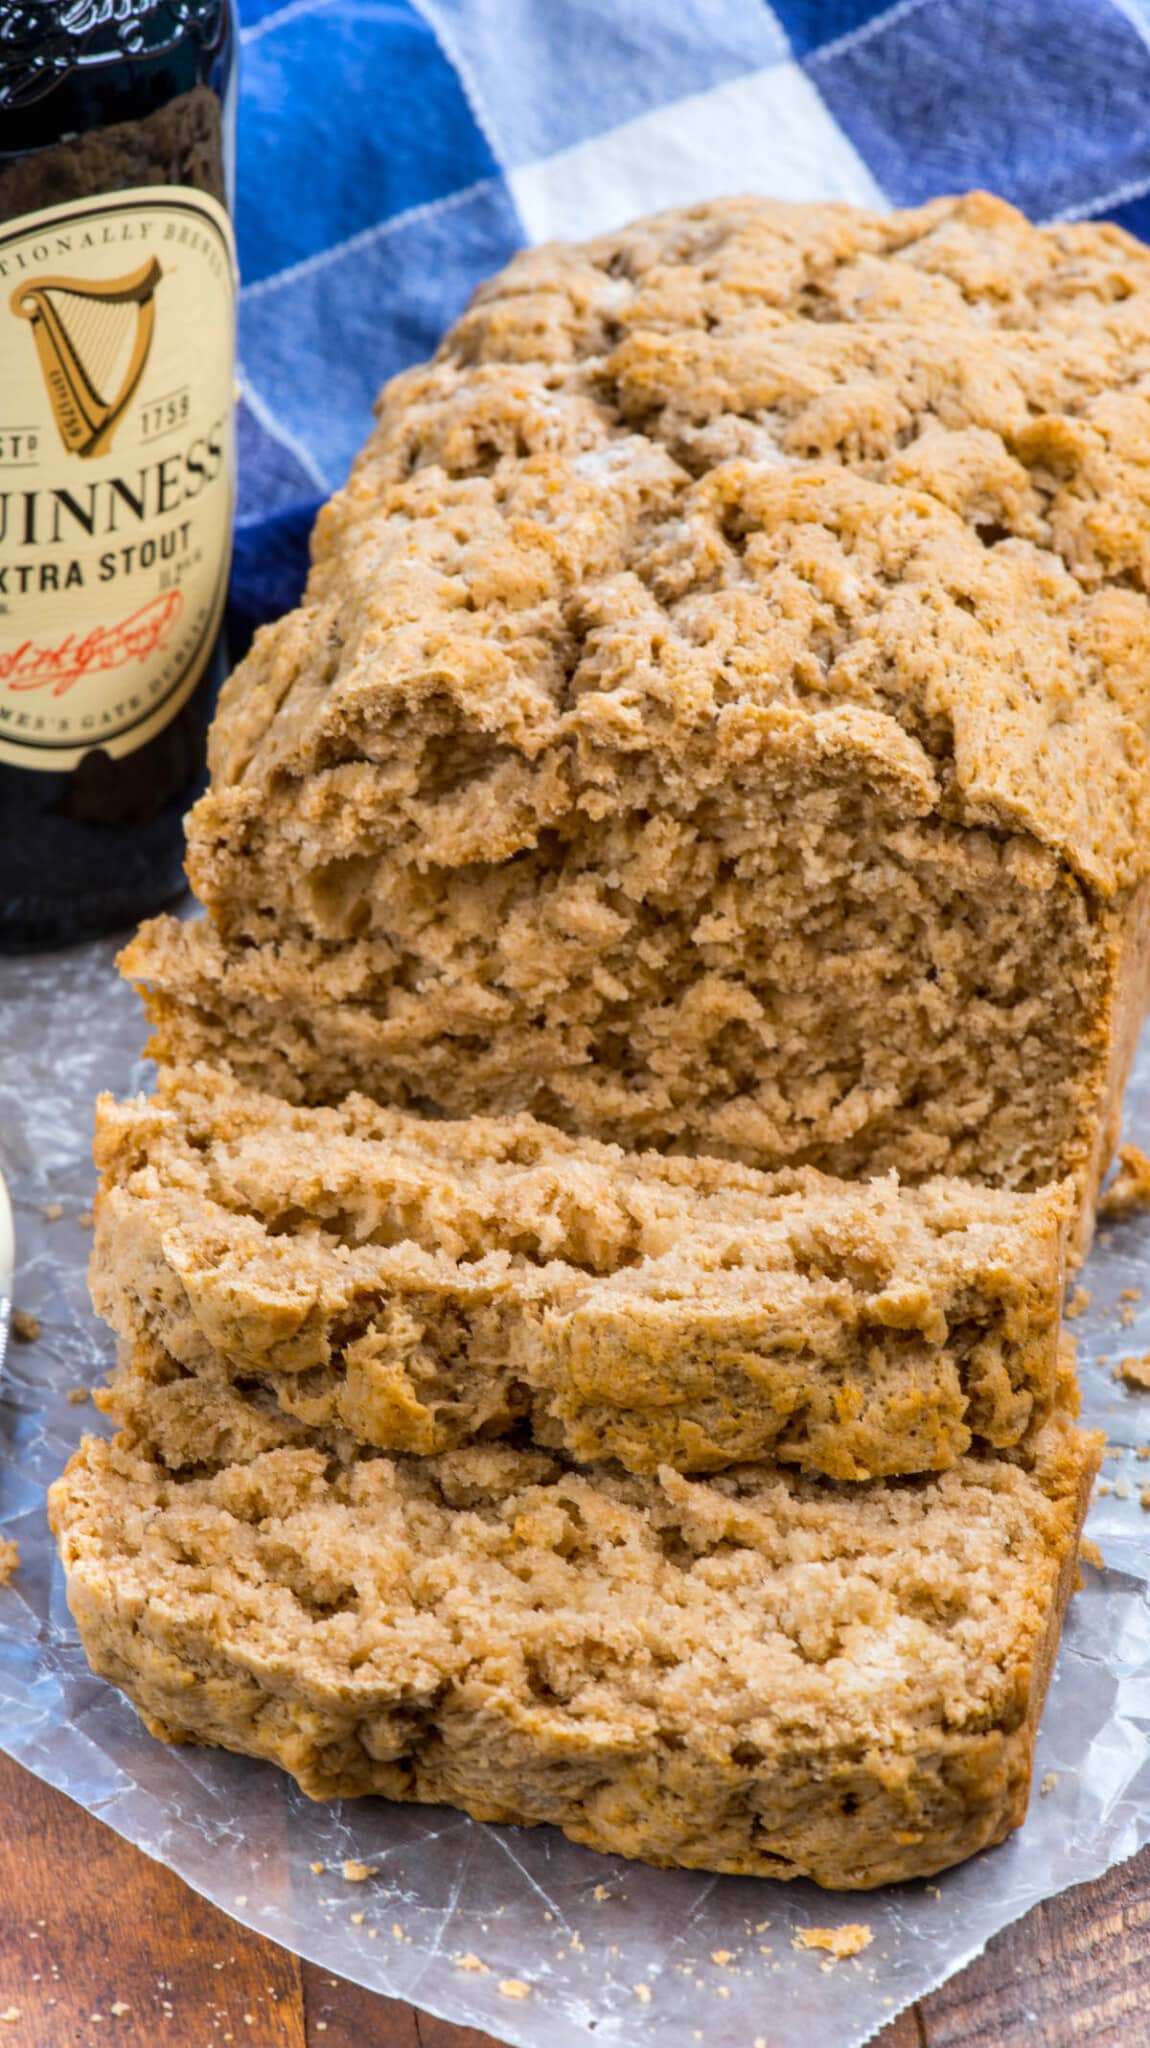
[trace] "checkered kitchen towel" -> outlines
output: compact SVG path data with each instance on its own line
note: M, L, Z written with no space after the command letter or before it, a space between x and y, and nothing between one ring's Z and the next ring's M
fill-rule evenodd
M1106 216L1150 237L1150 0L696 0L241 0L241 82L237 218L243 285L241 320L240 517L232 608L239 633L295 601L315 502L339 483L369 427L372 401L383 379L430 352L475 285L525 242L600 232L645 211L738 190L886 206L982 184L1040 219Z

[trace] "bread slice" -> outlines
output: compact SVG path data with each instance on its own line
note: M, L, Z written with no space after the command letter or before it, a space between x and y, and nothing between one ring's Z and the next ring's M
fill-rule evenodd
M86 1439L50 1495L70 1604L93 1668L127 1693L157 1736L211 1743L278 1761L317 1799L362 1793L459 1805L481 1820L552 1823L592 1847L652 1861L858 1888L934 1872L998 1841L1024 1817L1036 1728L1074 1572L1078 1530L1100 1449L1059 1409L1021 1452L962 1458L943 1475L842 1487L774 1465L747 1465L704 1480L573 1468L546 1452L486 1444L428 1459L330 1450L269 1404L195 1377L158 1387L127 1373L114 1399L127 1426L114 1441Z
M91 1268L93 1302L121 1335L215 1378L265 1381L285 1411L381 1448L432 1453L527 1426L534 1441L586 1460L616 1457L631 1471L702 1470L769 1455L842 1480L947 1467L972 1444L1014 1445L1051 1408L1070 1190L1019 1196L943 1180L905 1191L892 1178L844 1185L806 1169L770 1177L723 1161L661 1157L569 1138L528 1118L432 1123L353 1095L337 1108L301 1110L204 1066L163 1072L156 1097L99 1101L96 1150L102 1173Z
M1033 226L1004 204L978 194L887 215L742 198L663 215L587 244L526 251L482 292L431 363L393 381L349 484L321 514L306 602L262 637L224 691L212 739L212 786L191 817L188 868L211 924L149 926L125 953L125 971L146 986L159 1058L227 1057L245 1077L303 1100L335 1100L350 1089L459 1116L528 1110L575 1133L842 1174L962 1175L1021 1189L1074 1179L1084 1242L1146 993L1150 852L1150 579L1143 458L1150 252L1109 224Z

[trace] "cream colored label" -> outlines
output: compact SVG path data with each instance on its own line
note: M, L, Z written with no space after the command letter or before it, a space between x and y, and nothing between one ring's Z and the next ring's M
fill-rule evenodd
M180 187L150 187L73 203L0 225L0 760L33 769L68 769L94 746L120 757L145 743L175 715L201 676L218 634L229 562L233 485L232 422L236 289L233 239L227 213L208 196Z

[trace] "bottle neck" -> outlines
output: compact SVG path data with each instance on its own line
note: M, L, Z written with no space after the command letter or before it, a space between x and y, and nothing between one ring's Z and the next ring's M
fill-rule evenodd
M228 0L70 0L19 0L6 16L0 36L0 164L94 130L143 118L199 86L208 85L221 99L227 96L233 57L232 11Z

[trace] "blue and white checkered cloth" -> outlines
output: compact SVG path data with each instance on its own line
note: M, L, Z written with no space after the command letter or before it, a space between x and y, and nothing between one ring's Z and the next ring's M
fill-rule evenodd
M646 211L738 190L896 206L976 185L992 188L1040 220L1108 217L1150 237L1150 0L716 0L242 0L237 222L242 275L239 529L232 604L239 633L296 599L315 502L340 482L371 424L371 404L383 379L431 351L476 284L525 243L603 231Z

